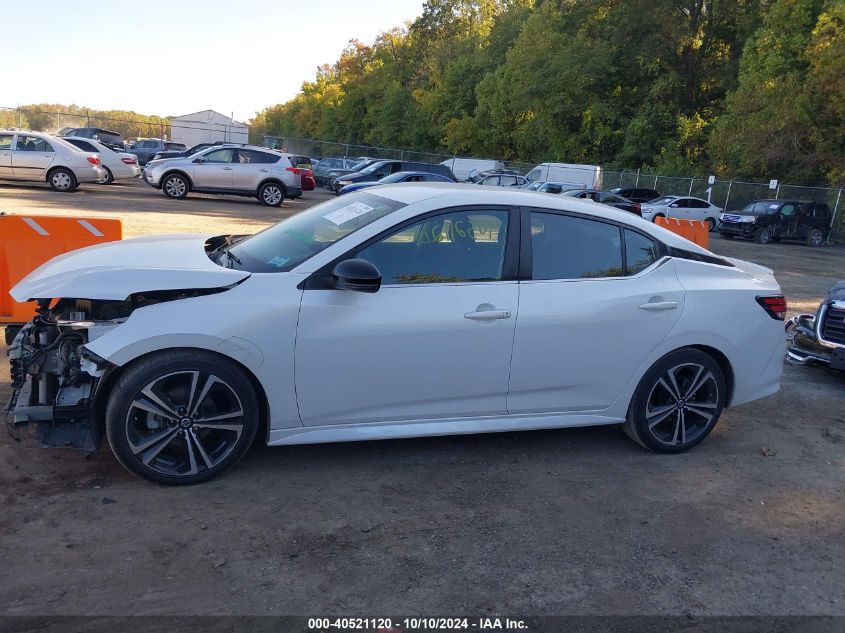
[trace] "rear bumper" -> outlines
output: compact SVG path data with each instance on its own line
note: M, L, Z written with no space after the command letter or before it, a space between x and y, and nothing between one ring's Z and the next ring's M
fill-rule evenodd
M78 182L80 183L97 182L105 178L106 172L104 168L91 165L91 167L83 167L74 169L74 173Z
M286 197L293 198L301 196L304 190L300 187L286 187Z

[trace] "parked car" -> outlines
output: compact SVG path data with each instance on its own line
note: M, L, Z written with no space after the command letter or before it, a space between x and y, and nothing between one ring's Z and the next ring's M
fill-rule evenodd
M457 157L440 162L440 164L449 168L453 173L458 181L468 181L472 176L481 172L497 169L502 169L503 165L502 161L494 160L466 158L457 158Z
M637 215L641 215L641 206L623 197L613 193L586 189L571 189L563 192L561 195L582 199L587 199L623 210Z
M439 174L454 182L455 178L450 169L444 165L420 162L393 160L381 160L359 171L345 175L337 179L334 186L336 192L347 185L361 183L378 181L391 174L412 171Z
M629 215L565 196L543 196L519 190L494 191L473 186L424 184L416 186L387 186L333 198L246 239L187 235L131 239L75 251L41 266L10 290L15 301L39 300L41 315L21 330L10 348L12 385L18 396L11 421L48 420L44 445L58 432L68 444L83 436L66 428L89 430L95 411L118 462L139 477L166 484L191 484L210 479L239 462L259 431L270 445L279 445L616 424L646 449L673 454L692 448L709 434L725 409L767 396L779 390L783 361L785 300L769 270L737 259L728 260Z
M543 193L560 194L565 191L577 188L577 184L572 183L536 181L537 182L529 182L522 186L522 188L531 191L535 191Z
M341 195L346 194L363 189L379 185L392 184L407 182L431 182L452 183L456 181L442 175L424 172L419 172L409 171L407 172L399 172L386 176L380 180L375 182L363 182L355 183L343 186L339 191Z
M652 221L659 217L666 217L691 220L706 221L708 225L708 229L712 231L716 229L722 209L705 200L699 198L686 196L664 196L640 205L643 218Z
M794 363L803 364L814 362L827 364L830 368L845 371L845 281L839 281L831 287L815 314L802 314L792 318L787 324L787 358Z
M189 148L181 151L173 149L160 151L154 154L150 160L158 160L166 158L174 158L190 156L195 154L204 149L214 146L226 144L220 140L216 142L208 142L200 143Z
M484 171L471 173L466 182L473 183L477 183L491 175L520 175L518 171L503 168L498 170L498 168ZM525 184L529 184L527 180Z
M296 198L302 195L301 170L291 165L289 154L265 148L239 145L224 145L204 149L194 156L153 161L147 164L142 173L144 182L163 191L169 198L184 199L190 191L256 197L266 206L280 206L285 198Z
M115 150L96 140L78 137L67 136L62 139L83 151L99 154L102 166L106 173L100 184L110 184L115 180L136 178L140 176L141 168L134 154Z
M53 190L61 192L71 192L81 183L90 182L97 183L107 175L101 164L100 154L83 151L61 138L38 132L10 130L0 130L0 180L32 181L47 182Z
M334 169L329 172L325 178L324 184L326 189L338 194L340 187L336 182L348 174L352 174L360 172L372 165L380 161L380 159L365 159L350 169Z
M526 176L529 181L558 181L576 183L576 186L598 190L602 189L602 171L601 167L593 165L554 163L541 163L531 170Z
M143 166L147 164L157 153L167 151L184 152L188 149L184 144L172 142L154 138L148 138L144 139L139 139L128 149L138 157L139 164Z
M117 132L101 128L93 127L64 127L55 135L61 137L72 137L92 139L98 141L113 150L122 152L125 151L125 142L121 134Z
M358 162L353 159L338 157L322 158L319 163L312 169L315 180L318 185L322 186L326 184L326 176L333 170L338 170L353 169Z
M474 184L488 186L515 187L522 187L528 184L529 182L526 178L517 174L494 174L483 177Z
M313 169L302 168L300 173L301 175L301 182L303 191L313 191L316 187L316 182L313 176Z
M634 202L642 203L649 202L661 196L656 190L647 188L635 187L617 187L609 189L609 193L613 193Z
M728 212L721 214L718 229L724 238L743 237L751 239L758 243L763 244L784 239L804 241L806 245L817 247L822 245L829 235L832 220L828 204L811 201L781 200L772 199L756 201L748 204L742 211L734 213Z

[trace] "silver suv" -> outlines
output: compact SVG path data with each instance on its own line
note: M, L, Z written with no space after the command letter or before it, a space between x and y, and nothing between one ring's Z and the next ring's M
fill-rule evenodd
M146 183L163 191L169 198L184 199L190 191L256 197L266 206L280 206L285 198L294 198L302 195L301 170L291 165L290 155L267 148L234 144L214 146L190 156L149 161L141 174Z

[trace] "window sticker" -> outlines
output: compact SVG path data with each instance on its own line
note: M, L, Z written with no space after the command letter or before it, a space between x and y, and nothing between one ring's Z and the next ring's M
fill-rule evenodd
M285 265L289 260L289 258L281 256L276 256L270 260L268 264L279 268Z
M355 202L335 210L325 215L324 218L339 226L356 218L373 210L375 207L359 202Z
M778 208L778 204L770 204L769 207L771 209L776 209Z

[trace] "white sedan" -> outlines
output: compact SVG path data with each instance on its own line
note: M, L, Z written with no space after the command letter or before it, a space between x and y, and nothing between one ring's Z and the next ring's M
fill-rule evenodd
M136 154L116 151L96 140L82 137L64 136L64 140L84 151L100 153L102 166L107 172L99 184L110 184L115 180L137 178L142 173Z
M719 217L723 209L703 199L687 196L662 196L654 200L641 204L642 218L653 221L658 217L664 217L702 221L706 221L710 231L714 231L718 223Z
M220 474L243 457L257 433L270 445L281 445L618 424L638 443L657 452L676 453L693 447L710 433L724 409L769 395L779 389L784 351L784 296L770 270L747 262L719 257L648 221L592 202L510 189L489 190L471 185L402 184L375 187L322 203L246 239L189 235L140 238L91 247L57 257L34 271L11 290L16 301L37 300L39 316L19 333L10 348L13 387L18 393L14 422L50 420L43 443L94 447L104 433L119 461L135 475L166 484L192 484Z

